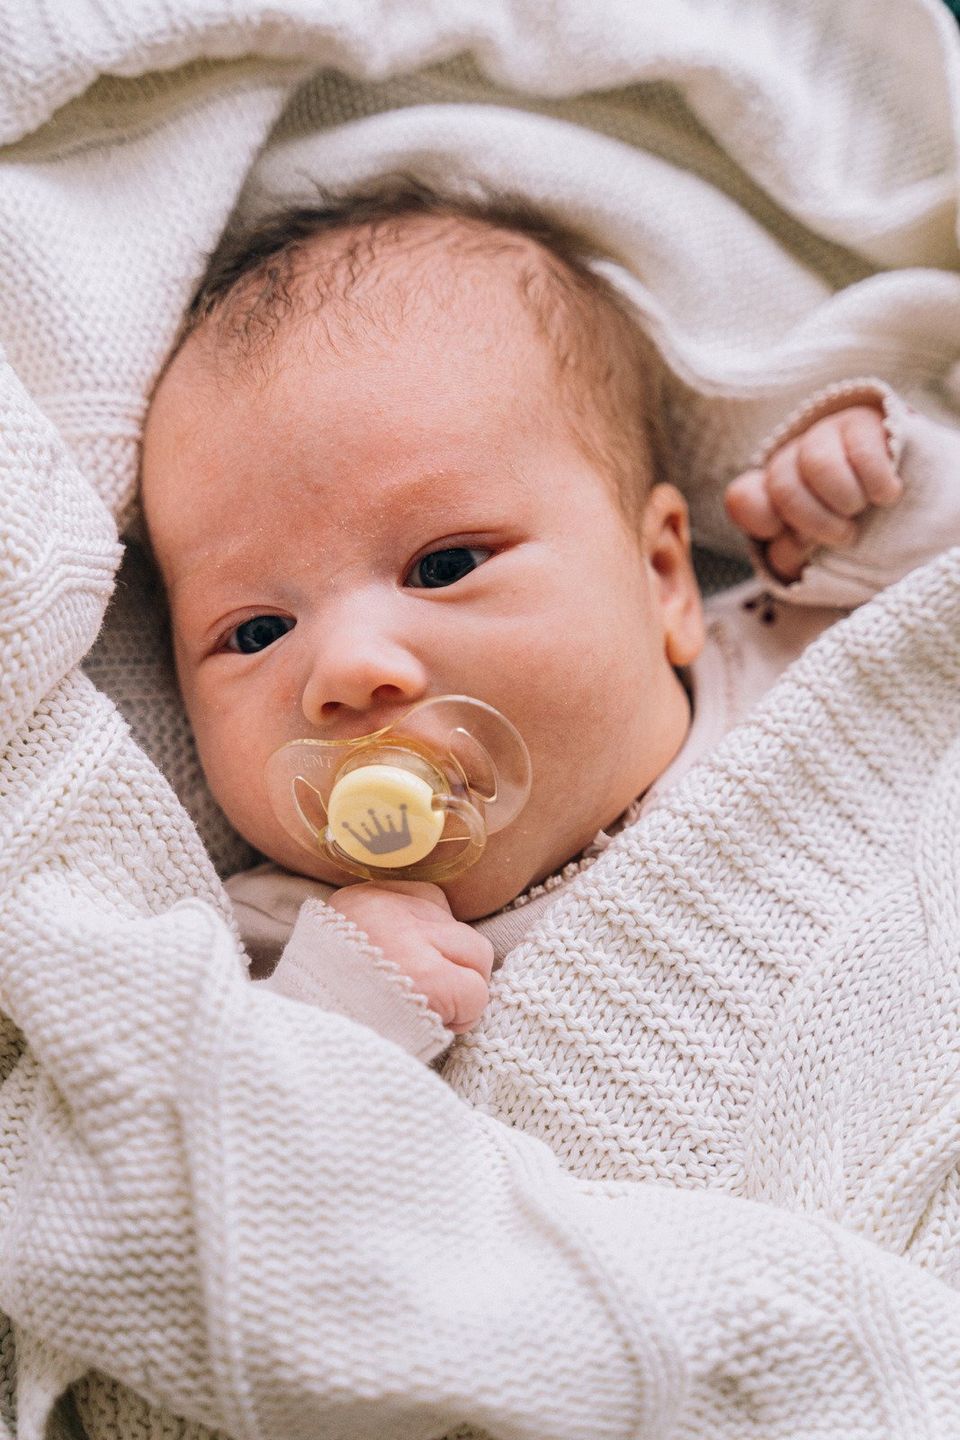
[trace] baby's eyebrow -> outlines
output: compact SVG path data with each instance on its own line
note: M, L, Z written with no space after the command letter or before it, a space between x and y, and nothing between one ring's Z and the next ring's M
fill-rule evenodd
M203 612L194 615L189 608L171 606L171 621L173 633L177 640L190 651L201 651L214 636L220 623L219 618L207 623Z
M185 580L168 589L168 603L174 630L192 646L202 646L213 636L231 610L239 607L240 602L231 598L233 591L207 593L200 577L188 576Z
M191 649L204 647L225 622L230 613L258 600L251 594L251 574L257 575L257 590L262 594L277 588L264 577L262 552L243 535L232 535L189 547L166 582L167 597L176 629ZM393 537L396 531L395 517L416 515L420 528L435 529L438 542L452 535L480 534L503 527L511 530L521 521L531 489L522 476L507 500L494 501L476 475L432 470L410 475L386 477L378 499L376 529Z
M428 472L413 475L397 476L385 476L378 495L379 505L384 508L389 507L403 514L415 511L424 521L434 517L441 524L447 515L476 510L478 486L477 477L452 474L448 471Z
M240 588L241 574L249 574L250 562L244 559L242 540L217 542L216 546L198 546L179 557L179 563L172 574L168 572L164 577L167 597L171 605L193 607L197 602L197 596L206 591L216 593ZM220 606L221 601L217 599L213 603Z

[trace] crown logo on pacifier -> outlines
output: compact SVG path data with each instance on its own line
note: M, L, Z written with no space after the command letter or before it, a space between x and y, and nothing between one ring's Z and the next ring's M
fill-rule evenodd
M319 852L342 869L366 879L389 878L443 881L460 874L481 857L488 835L506 827L522 809L530 792L531 770L527 748L515 727L491 705L465 696L450 695L419 701L389 726L349 741L303 739L290 742L272 754L266 765L266 786L276 815L291 836L314 854Z
M347 831L354 843L371 854L384 855L395 853L405 849L413 843L407 815L408 805L405 801L399 804L399 811L402 818L402 826L397 830L392 816L388 812L387 828L384 827L372 807L368 812L374 828L363 823L363 835L359 834L347 820L342 821L343 828Z

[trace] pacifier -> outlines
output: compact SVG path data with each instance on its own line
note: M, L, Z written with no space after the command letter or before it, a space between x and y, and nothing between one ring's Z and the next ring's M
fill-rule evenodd
M286 744L269 756L265 772L268 794L276 816L297 843L364 879L392 878L438 882L456 877L480 858L488 835L503 829L521 810L530 792L531 770L528 749L516 728L491 705L465 696L452 695L423 699L385 728L350 740L299 739Z

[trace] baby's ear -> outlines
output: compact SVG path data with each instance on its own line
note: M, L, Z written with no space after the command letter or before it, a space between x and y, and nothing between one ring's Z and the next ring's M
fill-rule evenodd
M663 483L654 486L647 499L641 523L641 539L643 556L650 569L654 600L661 618L666 656L672 666L689 665L699 654L706 639L700 592L692 562L688 507L680 491L673 485Z

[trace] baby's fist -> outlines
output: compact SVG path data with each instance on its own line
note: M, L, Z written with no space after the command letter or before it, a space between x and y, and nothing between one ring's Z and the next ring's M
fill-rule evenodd
M728 485L724 501L728 517L755 541L766 544L765 559L771 570L783 581L795 581L818 546L844 547L857 538L856 518L872 506L891 506L902 496L902 485L890 458L882 414L870 405L856 405L825 417L775 451L762 470L747 471Z
M488 987L494 959L493 945L481 933L453 917L445 893L434 884L404 881L378 881L350 885L335 891L327 903L354 923L413 984L448 1029L460 1035L478 1022L489 997Z

